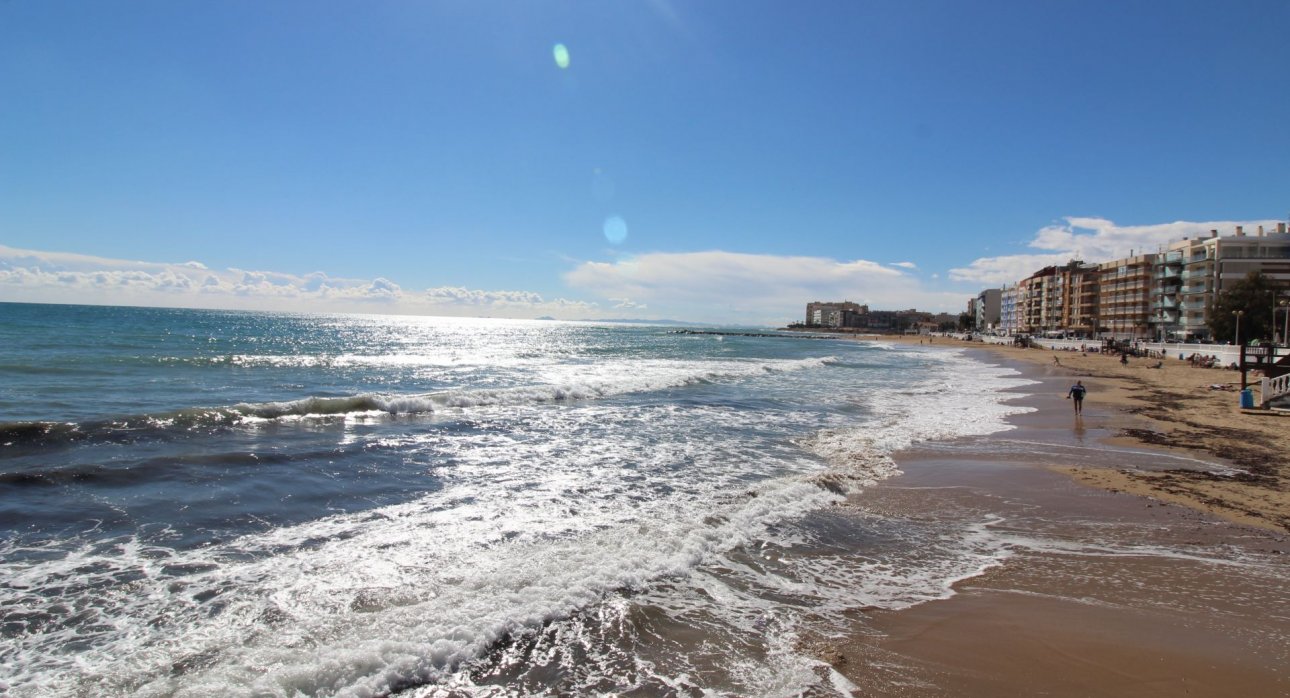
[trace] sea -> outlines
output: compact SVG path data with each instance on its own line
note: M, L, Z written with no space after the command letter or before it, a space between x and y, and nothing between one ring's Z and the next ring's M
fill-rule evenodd
M0 691L15 696L160 696L845 695L855 687L807 649L804 639L842 631L838 620L856 609L899 609L953 594L951 584L998 565L1011 554L1007 542L986 533L990 518L942 520L847 514L845 496L899 474L890 455L913 445L1004 432L1024 377L955 349L759 330L716 330L605 323L227 311L0 303Z

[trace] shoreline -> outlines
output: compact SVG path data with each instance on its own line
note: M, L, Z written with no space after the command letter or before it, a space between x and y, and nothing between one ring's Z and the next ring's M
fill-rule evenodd
M1195 368L1177 357L1164 359L1162 368L1151 368L1155 360L1133 359L1124 367L1113 356L964 342L950 338L938 338L932 346L966 349L1026 372L1033 370L1038 377L1083 381L1090 391L1084 405L1094 413L1111 412L1100 419L1110 427L1102 442L1107 446L1131 446L1170 454L1198 456L1232 466L1231 473L1220 474L1203 470L1172 468L1153 471L1107 467L1058 468L1061 472L1086 485L1114 492L1123 492L1186 506L1233 522L1290 534L1290 415L1249 413L1239 409L1239 372L1218 368ZM923 340L916 337L884 336L877 340L911 345ZM1070 410L1061 387L1062 409Z
M978 439L916 445L893 456L903 474L851 495L849 506L919 519L964 510L999 521L986 526L1010 542L1013 555L978 574L951 584L951 596L896 610L872 608L856 612L847 638L808 638L810 650L855 685L855 695L975 697L1046 695L1070 696L1281 695L1289 694L1290 634L1282 609L1290 602L1290 578L1283 564L1290 542L1270 510L1284 493L1283 466L1265 475L1251 466L1266 463L1266 444L1233 444L1249 426L1213 444L1192 438L1193 424L1242 419L1233 391L1200 396L1214 414L1179 421L1161 401L1196 402L1157 394L1180 390L1169 380L1192 382L1232 373L1180 366L1162 381L1145 364L1121 369L1117 359L1092 355L1054 364L1049 351L1001 347L980 357L1014 368L1038 384L1016 389L1016 403L1036 410L1007 418L1015 429ZM1064 390L1076 378L1091 387L1083 420L1076 420ZM1184 441L1169 449L1139 434L1176 434ZM981 345L937 338L948 348L982 349Z

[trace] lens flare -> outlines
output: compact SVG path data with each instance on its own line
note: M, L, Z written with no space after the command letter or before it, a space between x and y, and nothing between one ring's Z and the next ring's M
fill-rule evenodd
M556 65L562 69L567 69L570 62L569 50L561 43L557 43L553 48L553 55Z
M604 221L603 230L604 235L609 242L613 244L621 244L627 238L628 232L628 228L626 223L620 216L611 216Z

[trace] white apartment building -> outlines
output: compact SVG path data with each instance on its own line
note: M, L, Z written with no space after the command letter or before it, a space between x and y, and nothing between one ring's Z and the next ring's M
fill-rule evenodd
M997 329L1000 334L1013 335L1018 333L1020 325L1018 315L1019 298L1021 291L1017 284L1003 286L1000 296L1000 321Z
M1282 222L1275 232L1266 232L1261 225L1255 234L1247 234L1240 225L1233 236L1220 237L1215 229L1208 237L1181 240L1170 244L1158 256L1153 272L1152 306L1149 321L1154 339L1209 338L1207 309L1214 301L1216 294L1229 288L1252 271L1259 271L1272 279L1279 286L1290 287L1290 235Z

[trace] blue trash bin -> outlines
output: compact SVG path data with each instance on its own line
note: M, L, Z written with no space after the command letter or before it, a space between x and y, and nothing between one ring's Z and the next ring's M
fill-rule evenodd
M1250 409L1254 408L1254 402L1252 390L1249 388L1245 388L1240 391L1240 407L1243 409Z

